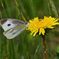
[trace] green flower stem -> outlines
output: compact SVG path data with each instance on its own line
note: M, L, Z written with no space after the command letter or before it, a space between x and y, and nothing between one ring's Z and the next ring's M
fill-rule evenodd
M45 35L42 35L42 38L43 42L42 40L43 46L43 59L48 59L48 55L46 46L46 42Z

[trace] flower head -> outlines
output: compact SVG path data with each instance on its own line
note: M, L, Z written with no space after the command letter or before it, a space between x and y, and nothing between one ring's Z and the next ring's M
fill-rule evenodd
M44 35L45 34L45 30L46 28L50 28L50 29L54 28L55 25L59 25L58 19L54 18L50 16L51 17L46 17L45 15L44 19L40 19L37 17L31 20L29 20L28 27L27 29L32 32L30 33L33 34L34 37L39 31L39 36L40 34Z

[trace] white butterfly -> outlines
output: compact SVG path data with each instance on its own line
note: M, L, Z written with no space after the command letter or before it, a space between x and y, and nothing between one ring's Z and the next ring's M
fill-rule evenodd
M27 23L20 20L14 19L9 19L5 20L0 20L0 24L2 27L4 31L3 33L5 37L6 36L7 39L12 39L19 35L24 29L25 31L26 26L27 28Z

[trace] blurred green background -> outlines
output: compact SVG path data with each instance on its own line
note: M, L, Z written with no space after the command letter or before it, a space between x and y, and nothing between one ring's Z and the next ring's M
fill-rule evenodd
M3 17L3 19L6 18L13 18L25 21L30 21L28 20L38 16L39 18L43 18L45 16L59 17L59 0L0 0L0 16L1 20ZM43 59L42 54L43 56L43 53L42 40L41 36L38 36L38 35L34 37L30 35L29 31L26 31L26 30L21 33L20 35L15 38L11 40L6 39L6 38L3 34L3 30L0 26L0 59ZM50 30L50 33L49 30L46 36L47 46L48 52L48 56L49 58L47 59L59 59L59 27L56 27L56 29Z

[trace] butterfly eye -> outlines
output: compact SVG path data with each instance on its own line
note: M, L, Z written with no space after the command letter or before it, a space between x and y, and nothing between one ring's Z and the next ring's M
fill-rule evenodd
M11 24L7 24L7 26L11 26Z

